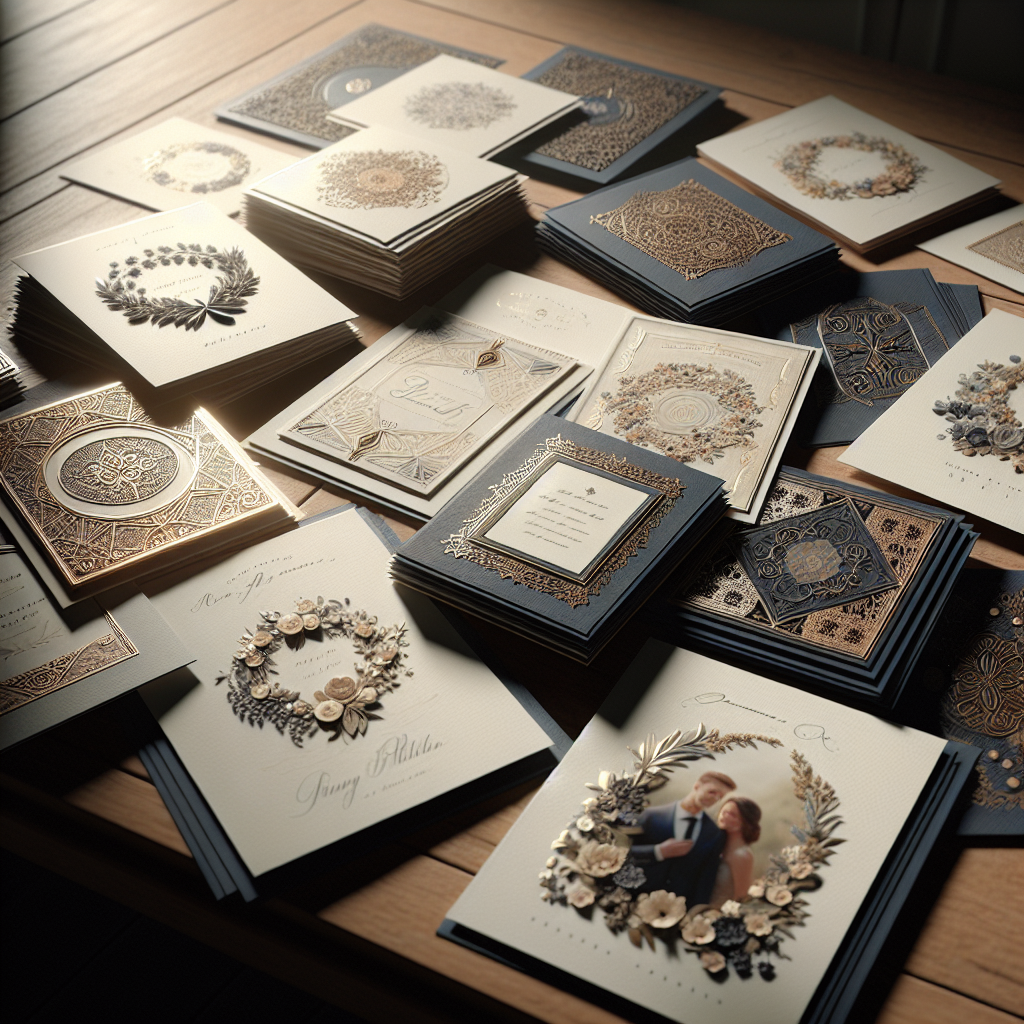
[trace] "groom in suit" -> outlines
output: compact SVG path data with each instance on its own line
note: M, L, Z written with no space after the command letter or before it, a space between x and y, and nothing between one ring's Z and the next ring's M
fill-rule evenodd
M722 850L726 837L706 811L737 787L730 777L719 772L709 771L699 777L688 795L680 802L647 808L640 816L639 825L644 831L636 837L631 852L634 862L642 866L647 879L641 889L648 892L664 889L686 898L688 906L707 903L711 896Z

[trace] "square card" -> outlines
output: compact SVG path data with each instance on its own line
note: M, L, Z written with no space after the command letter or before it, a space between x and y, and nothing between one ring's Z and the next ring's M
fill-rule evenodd
M578 107L580 97L446 55L440 55L384 85L329 112L329 119L353 128L381 126L486 159Z
M636 316L625 327L615 347L570 414L570 418L590 428L650 448L722 478L729 492L730 516L745 522L755 521L810 385L819 355L803 345L799 349L741 334Z
M151 216L14 258L15 264L37 282L153 387L188 381L200 374L254 359L293 340L355 318L353 312L225 214L204 202Z
M764 120L699 144L698 153L743 178L784 207L810 218L844 243L862 251L980 197L998 184L998 180L916 137L829 95Z
M839 457L841 462L1024 534L1024 349L1024 318L994 309L916 382Z
M175 631L186 637L197 657L188 677L142 693L165 734L249 872L257 877L550 747L552 740L511 692L463 646L452 642L433 605L401 594L387 577L390 549L356 509L351 508L219 561L152 594L151 599Z
M372 23L363 26L296 66L217 108L215 112L218 118L314 148L322 148L349 135L352 130L325 119L330 111L366 93L440 54L447 54L492 68L502 64L503 60L418 36L387 26Z
M242 192L251 184L297 161L295 156L236 136L201 126L181 118L172 118L139 134L62 167L61 176L69 180L125 199L159 211L171 210L205 200L230 216L240 212Z
M627 175L641 158L703 113L721 95L720 87L576 47L566 47L521 77L581 97L586 120L569 128L519 159L528 167L557 171L604 185Z
M864 1019L847 1015L865 974L869 975L896 914L879 918L879 908L900 907L921 864L907 873L910 850L925 854L938 839L977 753L954 745L958 768L948 773L946 740L901 727L731 666L651 640L450 911L440 934L570 990L628 1018L714 1024L753 1020L776 1024ZM911 838L925 821L927 838ZM941 791L940 808L927 802Z
M923 242L918 247L922 249L1018 292L1024 292L1024 203Z
M512 171L455 149L384 127L373 127L354 134L260 182L253 189L256 193L292 206L386 246L448 215L480 194L516 177Z

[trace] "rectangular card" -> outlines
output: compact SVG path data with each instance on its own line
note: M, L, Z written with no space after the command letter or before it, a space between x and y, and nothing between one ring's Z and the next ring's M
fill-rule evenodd
M996 523L1024 534L1024 350L1024 318L994 309L881 416L840 457L840 461Z
M251 184L296 161L295 156L240 137L200 126L181 118L172 118L139 134L62 167L61 177L160 211L175 209L203 199L230 216L240 211L242 192Z
M588 998L622 1000L684 1024L789 1023L800 1020L835 962L942 757L946 743L696 654L651 641L452 908L442 934L502 956L500 945L528 956L538 971L551 969L595 987Z
M14 258L16 263L154 387L180 382L222 366L253 359L290 341L354 318L355 314L241 226L205 202L155 215Z
M504 61L385 26L371 23L363 26L301 63L218 108L215 112L219 118L315 148L322 148L351 134L351 130L327 120L327 113L443 53L489 67L497 67Z
M730 515L748 523L756 519L820 357L812 348L772 342L746 335L637 316L626 325L611 356L596 373L585 394L570 414L572 419L588 427L655 450L722 478L729 492Z
M580 97L446 55L440 55L385 84L340 106L328 114L329 119L354 128L381 126L483 158L490 157L578 106Z
M920 248L1018 292L1024 292L1024 203L918 244Z
M537 348L439 310L425 309L384 345L373 345L374 358L281 430L282 438L429 497L489 441L576 369L578 364L554 351Z
M697 152L739 175L783 205L820 223L828 232L863 248L952 208L997 185L998 180L910 134L829 95L741 129L701 143Z
M198 655L190 684L175 692L153 687L143 693L161 726L250 872L257 876L546 748L553 742L503 684L465 648L452 642L434 606L398 592L387 576L390 552L356 509L349 509L239 553L153 596L156 607Z

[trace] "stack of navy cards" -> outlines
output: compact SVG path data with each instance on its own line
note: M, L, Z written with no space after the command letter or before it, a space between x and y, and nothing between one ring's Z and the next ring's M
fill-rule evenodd
M588 663L727 510L721 481L665 456L546 414L510 443L394 555L391 572L399 581L581 661Z
M784 467L755 526L738 530L726 523L706 547L706 553L657 606L657 634L682 646L694 647L774 673L826 695L875 708L890 708L897 700L921 654L977 536L959 515L936 507Z
M8 404L24 390L24 386L20 378L19 366L5 353L0 350L0 406Z
M829 239L710 171L694 159L687 159L599 190L583 198L547 211L536 232L541 247L636 303L642 310L667 319L710 325L722 324L774 297L835 273L838 266L838 249Z

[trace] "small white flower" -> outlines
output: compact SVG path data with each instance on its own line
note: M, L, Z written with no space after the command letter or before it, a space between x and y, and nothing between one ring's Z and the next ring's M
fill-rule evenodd
M724 916L733 917L738 917L741 913L741 907L739 903L733 900L726 900L721 907L721 911Z

